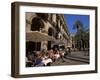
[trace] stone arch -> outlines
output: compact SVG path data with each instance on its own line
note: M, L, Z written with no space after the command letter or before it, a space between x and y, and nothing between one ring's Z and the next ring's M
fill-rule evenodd
M43 20L39 17L34 17L31 22L32 23L31 26L31 30L34 31L40 31L41 28L44 28L44 24Z

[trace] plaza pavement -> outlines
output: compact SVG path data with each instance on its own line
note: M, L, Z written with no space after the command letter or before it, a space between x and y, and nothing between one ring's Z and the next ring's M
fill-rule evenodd
M65 59L64 57L65 62L62 61L62 59L57 60L59 61L54 62L51 64L52 66L65 65L76 65L85 64L89 64L89 54L88 56L89 52L87 51L72 51L71 54L67 55Z

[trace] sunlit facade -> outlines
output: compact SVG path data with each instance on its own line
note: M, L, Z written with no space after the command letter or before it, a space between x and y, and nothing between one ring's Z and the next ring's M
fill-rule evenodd
M62 14L53 14L41 13L37 13L27 12L26 15L26 32L31 31L39 31L43 33L50 35L48 36L53 36L55 38L56 42L58 41L60 40L61 41L64 43L64 46L67 46L65 47L70 46L71 48L71 42L70 35L69 33L67 24L64 19L64 15ZM47 41L37 42L39 43L31 42L26 40L26 47L27 51L35 50L35 43L36 45L37 43L38 48L36 50L39 51L45 48L45 49L50 50L55 43L55 42L51 41Z

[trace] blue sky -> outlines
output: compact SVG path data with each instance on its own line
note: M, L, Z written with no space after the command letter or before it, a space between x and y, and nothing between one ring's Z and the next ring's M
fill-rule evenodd
M80 15L68 14L64 14L64 17L68 27L69 32L71 33L75 33L77 31L73 29L73 25L76 20L80 20L82 22L85 29L88 29L90 25L89 26L90 22L90 16L88 15Z

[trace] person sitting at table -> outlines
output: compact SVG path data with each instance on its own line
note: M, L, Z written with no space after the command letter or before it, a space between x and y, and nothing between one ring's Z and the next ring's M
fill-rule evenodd
M42 55L42 62L43 62L45 66L51 66L52 60L50 57L52 56L48 55L48 53L46 54L42 52L41 51Z
M26 67L30 67L34 64L33 63L32 61L28 59L28 57L25 58L26 66Z
M58 61L59 61L60 55L58 50L56 51L55 51L54 55L55 61L53 62Z
M41 52L37 52L36 55L35 62L34 66L39 67L40 66L44 66L45 64L43 62L43 57Z
M59 53L60 55L61 60L62 58L62 62L65 62L65 58L64 60L65 56L65 51L62 49L60 49Z
M34 53L32 52L27 52L26 55L26 59L25 57L26 63L27 68L28 67L32 67L34 64Z
M47 54L48 57L52 59L53 62L54 60L54 54L53 50L49 50Z

